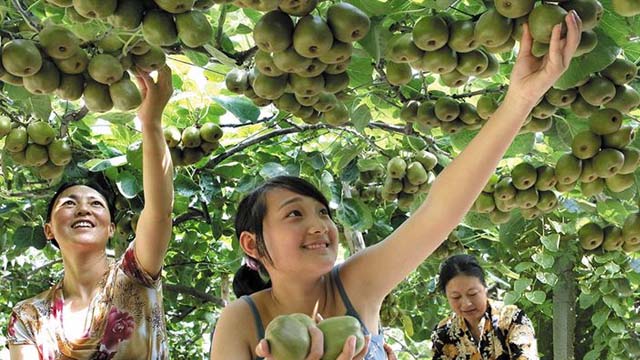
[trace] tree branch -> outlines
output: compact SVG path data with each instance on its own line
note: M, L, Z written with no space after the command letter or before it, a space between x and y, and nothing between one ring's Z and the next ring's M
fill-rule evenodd
M163 288L168 291L178 293L189 295L200 300L204 302L212 303L223 308L226 304L222 299L191 287L183 285L175 284L164 283Z
M29 27L36 32L40 32L41 27L37 24L37 19L27 12L22 6L22 5L19 0L12 0L12 2L15 8L18 12L23 18Z
M187 212L181 214L174 218L173 222L173 226L176 226L187 221L197 218L205 218L205 216L203 212L199 209L190 207Z

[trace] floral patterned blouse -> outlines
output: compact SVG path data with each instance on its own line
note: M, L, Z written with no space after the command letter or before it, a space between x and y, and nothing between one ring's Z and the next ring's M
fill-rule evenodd
M514 305L505 305L500 302L489 300L486 312L479 325L481 332L479 344L475 341L464 319L454 314L446 318L439 323L432 334L433 352L433 360L529 360L538 359L537 345L533 325L524 312Z
M119 261L112 263L100 284L101 289L93 300L88 310L86 322L88 330L82 338L74 340L66 339L62 325L63 304L62 281L48 290L32 298L22 301L14 307L8 328L8 340L11 345L20 345L31 344L37 346L41 360L60 360L64 359L93 360L169 359L163 309L161 278L155 280L139 266L132 243Z

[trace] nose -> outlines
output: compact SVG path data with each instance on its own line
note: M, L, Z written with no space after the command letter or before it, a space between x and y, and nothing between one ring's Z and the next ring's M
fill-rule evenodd
M310 221L309 228L309 232L315 234L323 234L327 233L329 228L327 223L326 220L318 216L314 216Z
M76 209L76 215L85 215L90 213L89 207L87 203L83 201L80 201L77 206Z

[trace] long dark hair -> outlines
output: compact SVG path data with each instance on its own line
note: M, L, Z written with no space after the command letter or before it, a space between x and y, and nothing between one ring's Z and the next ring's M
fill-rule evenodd
M313 198L322 204L330 211L328 200L315 186L302 178L291 176L278 176L268 180L245 196L239 204L235 220L235 230L237 238L245 231L255 234L258 254L271 263L271 259L265 244L263 234L263 221L267 212L266 195L272 189L285 189L301 195ZM233 290L237 297L249 294L272 287L267 272L263 264L259 260L246 255L244 263L236 273L233 282Z
M441 264L438 283L438 287L441 292L445 292L447 283L456 276L461 275L470 276L478 278L482 284L486 287L485 276L484 271L474 256L463 254L458 254L450 257Z
M68 182L60 185L49 202L48 204L46 216L46 223L50 223L51 219L52 212L56 202L62 193L67 189L74 186L86 186L91 188L99 193L106 201L109 213L111 219L113 219L115 215L115 208L113 204L113 197L111 193L106 189L97 183L95 182L90 182L86 183L80 182ZM54 246L59 249L59 245L56 239L52 239L51 241Z

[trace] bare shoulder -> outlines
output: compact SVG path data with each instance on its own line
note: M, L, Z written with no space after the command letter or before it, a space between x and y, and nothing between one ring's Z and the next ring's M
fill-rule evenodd
M257 343L257 336L253 314L247 302L242 299L238 299L228 304L222 311L214 331L211 352L211 359L251 359L254 357L253 350Z

